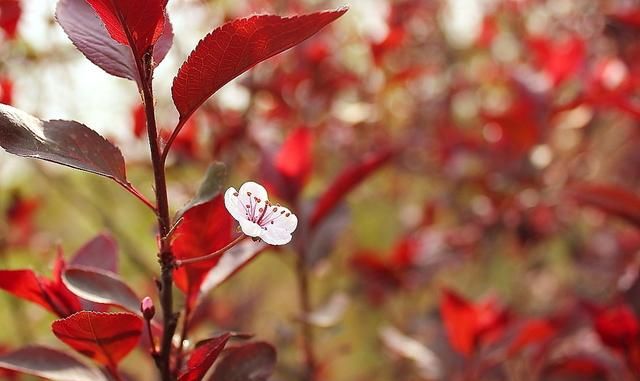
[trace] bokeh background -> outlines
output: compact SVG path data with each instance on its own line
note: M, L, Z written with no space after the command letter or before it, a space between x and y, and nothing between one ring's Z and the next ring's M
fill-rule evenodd
M293 14L350 5L349 13L303 44L258 66L222 89L198 112L177 141L168 172L171 204L176 211L192 197L208 165L216 160L227 164L230 187L251 179L266 184L276 197L302 215L342 171L384 154L389 157L349 192L308 247L315 344L322 380L635 380L640 372L640 290L638 281L640 240L639 151L637 82L640 59L640 5L637 1L503 0L188 1L169 0L169 12L175 33L174 47L155 73L159 124L169 131L178 118L169 93L173 76L198 40L224 21L257 13ZM46 164L0 154L0 260L3 268L33 268L48 275L58 246L68 256L97 234L107 232L119 243L122 274L140 295L156 295L151 280L157 270L153 215L109 181ZM4 29L0 51L1 100L45 119L76 119L108 137L123 150L131 182L151 197L151 170L140 118L140 99L134 83L109 76L78 53L54 19L55 0L21 0L14 31L11 13L0 13L0 24ZM276 251L270 249L205 299L202 322L194 337L226 329L251 333L274 344L280 357L274 380L298 380L301 354L296 279L296 251L289 247ZM6 349L35 342L61 346L50 332L50 314L3 293L0 297L0 342ZM126 359L124 368L140 380L151 379L153 368L142 349ZM288 174L282 160L296 163Z

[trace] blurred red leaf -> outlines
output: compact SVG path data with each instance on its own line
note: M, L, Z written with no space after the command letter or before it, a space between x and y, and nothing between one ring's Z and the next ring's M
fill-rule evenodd
M508 312L500 307L491 299L475 304L468 301L453 291L444 289L440 304L440 309L444 325L450 342L453 348L464 356L469 356L482 344L492 342L500 336L508 321Z
M599 358L593 356L577 354L558 359L549 364L545 370L544 375L546 377L557 376L565 377L570 376L581 376L580 380L586 381L583 377L591 377L587 380L603 380L608 379L609 371L607 367Z
M17 27L21 17L22 13L22 8L20 0L4 0L0 2L0 28L3 29L8 39L13 39L16 37Z
M95 237L86 243L79 249L76 252L74 256L69 263L71 266L78 267L78 266L107 271L114 273L118 273L118 248L117 243L109 234L100 234Z
M206 340L193 350L189 356L186 368L181 374L178 379L178 381L200 381L211 367L224 348L231 335L228 332L217 337Z
M133 133L136 138L142 138L146 136L147 131L145 110L144 105L140 104L135 106L132 112L133 126Z
M227 349L222 359L218 361L215 369L208 381L266 381L272 374L276 364L277 356L275 348L269 344L264 342L255 342Z
M4 77L0 77L0 103L4 104L13 105L13 92L14 86L13 82L10 78Z
M27 245L35 230L34 223L34 219L41 203L40 199L31 197L29 198L21 196L18 192L14 192L11 196L10 204L6 212L6 219L8 223L8 231L7 238L9 246L23 246Z
M640 228L640 197L628 190L613 185L584 183L571 186L568 190L568 194L582 204L597 208L609 214L619 217Z
M274 163L275 167L288 183L292 183L296 189L297 194L306 183L311 173L313 164L312 145L313 141L311 132L309 128L301 127L297 127L287 138L274 158Z
M386 54L393 50L398 48L405 42L406 38L406 31L404 25L398 25L390 28L385 38L378 42L371 43L371 46L370 46L374 61L378 65L382 65L382 60Z
M319 198L311 214L310 221L310 226L313 228L327 216L346 195L368 177L374 173L390 160L395 154L395 150L389 149L385 149L368 156L358 163L343 169L324 193Z
M135 1L123 0L86 0L93 8L104 24L112 39L122 44L130 46L137 60L141 60L143 55L157 42L163 31L165 24L165 10L168 0L139 0Z
M214 30L201 41L180 69L173 83L172 93L174 102L180 114L180 119L185 120L209 97L227 83L255 65L302 42L345 13L347 9L343 8L333 11L327 11L286 18L268 15L257 16L231 21Z
M586 53L586 49L584 41L579 37L574 35L560 40L554 40L544 37L534 37L529 39L529 46L533 54L536 64L546 73L553 84L556 85L579 72L579 70L583 64Z
M400 288L403 284L403 280L400 272L384 258L375 253L370 253L364 252L356 255L350 260L350 266L355 270L362 280L365 286L371 301L376 304L383 302L386 292Z
M600 338L604 344L610 347L624 352L630 349L634 345L640 344L640 323L637 317L628 305L617 305L607 308L597 308L593 315L594 327Z
M233 219L225 208L222 195L218 195L210 201L197 205L187 210L182 216L183 220L175 230L171 244L172 250L177 259L185 259L199 257L217 251L232 241ZM180 267L174 273L176 285L186 294L190 301L194 301L198 294L202 283L206 275L218 262L220 258L215 258L210 260L198 262Z
M137 345L142 333L143 323L142 319L136 315L128 313L108 313L88 311L81 311L66 318L54 321L52 325L52 331L59 339L80 353L105 366L115 369L120 361Z
M133 53L126 43L121 43L111 38L105 26L92 6L85 0L60 0L57 5L56 12L56 19L75 46L80 51L93 63L111 75L140 82L138 71ZM156 65L163 61L172 43L173 35L171 24L166 17L164 24L164 29L153 50L153 60Z
M24 157L31 157L56 163L110 178L123 185L127 185L124 159L119 149L94 131L77 122L56 120L48 121L42 121L22 111L10 106L0 105L0 144L7 152Z
M197 124L195 119L189 119L184 125L179 135L175 139L172 145L172 150L173 152L188 158L192 158L196 156L198 145L198 131ZM171 131L164 129L159 132L164 141L168 141L171 135Z
M530 319L525 322L519 327L516 335L509 345L507 351L507 355L511 356L534 344L541 344L549 341L556 335L557 330L553 323L544 319Z
M38 346L30 346L8 353L0 354L0 368L13 370L17 372L48 379L56 381L107 381L107 378L96 368L87 366L73 357L65 353L55 349Z

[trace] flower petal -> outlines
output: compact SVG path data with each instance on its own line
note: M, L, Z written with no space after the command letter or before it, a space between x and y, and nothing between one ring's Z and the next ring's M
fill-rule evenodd
M245 207L243 205L238 196L235 195L239 193L232 187L225 192L224 198L225 206L229 212L237 221L248 220L249 217L247 216Z
M261 233L265 230L257 224L245 219L241 219L243 220L239 220L240 225L242 230L245 235L252 237L259 237Z
M268 227L267 230L262 230L260 237L265 243L272 245L283 245L288 243L291 241L292 237L291 233L283 229L275 227Z
M289 233L291 233L297 228L298 222L297 216L288 209L284 207L278 207L285 212L281 216L274 221L274 225L278 228L283 230Z

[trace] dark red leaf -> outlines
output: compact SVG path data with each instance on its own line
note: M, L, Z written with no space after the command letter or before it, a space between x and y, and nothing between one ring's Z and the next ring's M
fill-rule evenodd
M231 336L228 332L217 337L209 339L199 344L199 346L190 353L186 368L179 377L178 381L200 381L211 367L222 351Z
M107 313L88 311L81 311L66 318L54 321L52 325L53 333L62 341L80 353L103 365L113 368L136 346L142 333L143 323L142 319L136 315L129 313Z
M312 145L312 135L309 128L299 127L290 134L285 141L274 159L274 166L287 181L295 186L297 191L300 191L305 184L311 173L313 164Z
M386 149L368 156L360 162L344 169L323 194L319 198L311 215L310 221L310 225L314 227L333 210L338 203L353 189L368 177L374 173L394 156L395 151L390 149Z
M103 270L88 268L70 267L64 271L62 279L66 287L73 293L79 297L88 301L96 303L115 305L125 309L132 313L141 314L140 309L140 300L132 289L128 286L115 274L107 272Z
M57 5L56 12L56 19L73 43L90 61L111 75L132 80L139 82L139 76L132 51L126 44L122 44L111 38L103 23L87 0L60 0ZM155 65L161 63L171 46L173 35L171 24L166 17L163 32L154 48L153 57Z
M16 37L17 27L21 17L22 13L22 9L21 5L20 0L4 0L0 2L0 26L4 31L8 39L13 39Z
M167 0L139 0L135 1L125 0L86 0L93 8L102 21L112 39L124 45L130 46L138 60L159 40L164 29L165 21L165 11Z
M580 203L600 209L609 214L622 218L640 228L640 197L628 190L613 185L599 184L579 184L570 187L569 194Z
M346 7L338 10L321 12L291 17L264 15L231 21L214 30L201 41L180 69L174 81L172 92L174 102L180 114L181 120L185 120L209 97L227 83L255 65L302 42L339 17L346 12Z
M38 346L31 346L0 355L0 368L13 370L19 372L56 381L107 381L107 378L96 368L87 366L73 357L63 352L50 348Z
M248 343L241 346L230 348L226 350L223 358L219 360L213 373L208 381L266 381L272 374L276 364L277 356L275 348L269 344L264 342Z
M70 261L70 265L76 267L86 267L95 269L108 271L114 273L118 273L118 248L117 243L110 235L104 234L100 234L86 243L78 250Z
M175 231L171 244L173 252L177 259L185 259L199 257L217 251L232 241L233 219L225 208L222 196L218 195L210 201L196 205L184 212L182 221ZM193 301L198 295L200 286L206 275L218 262L219 258L195 263L184 266L175 271L175 281L177 286L188 295L189 300Z
M0 145L8 152L16 155L49 161L85 171L108 177L123 185L127 184L124 159L119 149L92 130L78 122L57 120L49 121L42 121L22 111L6 105L0 105Z

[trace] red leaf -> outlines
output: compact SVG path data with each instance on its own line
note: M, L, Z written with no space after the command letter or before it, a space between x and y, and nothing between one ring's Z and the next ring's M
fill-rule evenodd
M63 352L51 348L36 346L27 347L8 353L0 355L0 368L12 370L23 373L56 381L107 381L107 378L96 368L87 366L73 357Z
M186 370L180 374L178 381L200 381L211 367L222 351L231 336L228 332L217 337L209 339L200 344L197 348L192 351L189 357Z
M594 323L595 329L603 343L612 348L622 351L627 351L635 344L640 342L640 323L637 317L629 306L623 305L619 305L613 307L596 311L594 315Z
M14 86L13 82L10 78L4 77L0 77L0 103L9 105L13 105L13 92Z
M165 23L165 11L167 0L139 0L135 1L125 0L86 0L93 8L103 22L111 37L116 41L124 45L130 46L137 59L141 59L144 54L157 42L163 31Z
M142 319L131 313L106 313L87 311L81 311L66 318L54 321L52 325L53 333L62 341L80 353L101 364L115 369L117 365L137 344L142 333L143 323Z
M541 319L531 319L526 322L520 327L516 336L509 345L507 351L508 356L511 356L534 344L539 344L547 342L555 336L557 330L553 323L547 320Z
M440 307L443 322L450 342L453 348L464 356L470 356L480 344L494 342L501 334L508 321L508 315L507 311L500 308L494 301L490 299L477 304L473 304L451 290L444 290L441 300Z
M49 161L110 178L123 185L127 184L124 159L119 149L91 129L77 122L56 120L50 121L42 121L22 111L6 105L0 105L0 145L8 152L16 155Z
M440 309L443 321L450 343L454 349L465 356L469 356L473 352L475 345L476 321L474 308L469 302L457 294L448 290L444 290L440 305Z
M19 193L15 192L11 196L9 207L6 212L6 219L8 223L8 231L7 238L9 246L26 246L34 232L34 217L40 206L40 200L36 198L28 198L22 197Z
M368 177L374 173L394 156L395 151L390 149L385 149L367 157L362 161L343 170L324 193L319 198L311 215L310 222L311 227L315 226L332 211L335 206L353 189Z
M146 125L146 118L145 109L143 104L138 104L134 109L132 113L133 123L133 133L136 138L143 138L147 134Z
M180 119L185 120L207 99L228 82L259 63L302 42L345 13L346 7L337 10L314 13L291 17L264 15L235 20L225 24L211 32L200 42L180 69L173 83L172 93L174 102L180 114Z
M177 259L185 259L199 257L217 251L232 241L233 219L225 208L222 196L218 195L210 201L197 205L184 212L182 221L173 234L173 239L171 244L173 252ZM187 294L188 298L192 301L197 297L201 284L209 270L218 263L219 258L190 264L177 269L174 274L176 285Z
M293 182L298 191L304 186L311 173L313 164L312 147L312 135L309 128L299 127L290 134L285 141L274 159L276 169L286 178L287 182Z
M544 372L544 377L557 376L566 377L571 375L578 376L582 376L579 380L586 380L582 377L591 377L587 380L603 380L608 379L609 371L607 366L602 359L596 356L576 354L576 355L567 356L556 360L547 367Z
M600 209L609 214L622 218L640 228L640 197L628 190L616 186L603 184L580 184L572 186L569 190L569 194L580 203Z
M270 344L263 342L257 342L227 349L223 358L218 362L214 371L208 381L266 381L272 374L276 364L277 356L275 349Z
M584 60L586 51L585 43L579 36L572 36L560 41L553 41L544 37L537 37L529 39L529 46L536 62L538 66L544 70L554 85L563 81L578 72Z
M81 307L79 299L72 294L62 283L60 277L65 265L60 255L56 260L54 268L53 280L49 280L36 274L31 270L0 270L0 288L18 297L40 305L46 309L60 317L64 317L79 311Z
M86 243L78 250L70 261L70 265L76 267L80 266L95 269L108 271L114 273L118 273L118 248L117 243L110 235L104 234L100 234Z
M59 0L56 10L56 19L75 46L80 51L93 63L111 75L140 82L134 56L130 48L112 39L93 8L84 0ZM171 24L167 17L164 24L164 31L153 50L153 59L156 66L164 59L172 43L173 35Z
M62 311L61 307L54 304L45 289L45 286L39 277L31 270L0 270L0 288L18 297L40 305L46 309L61 316L69 315Z
M0 26L4 31L8 39L13 39L16 37L17 27L21 17L22 13L22 9L21 5L20 0L5 0L0 2Z
M79 297L88 301L96 303L115 305L123 308L133 313L140 315L140 298L138 298L133 290L128 286L115 274L96 269L71 267L65 270L63 274L63 281L66 287L73 293Z

